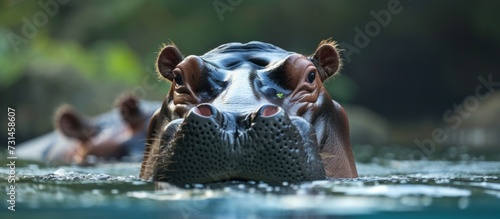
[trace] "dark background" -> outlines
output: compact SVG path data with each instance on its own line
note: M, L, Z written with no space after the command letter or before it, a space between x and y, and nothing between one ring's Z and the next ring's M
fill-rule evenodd
M432 139L434 129L448 130L446 142L434 142L441 148L451 147L483 150L500 148L500 96L498 91L459 117L460 125L444 120L443 115L449 110L453 110L469 96L474 97L480 76L500 82L500 24L500 1L388 1L254 1L245 0L187 1L147 1L143 0L121 1L43 1L4 0L0 4L0 77L1 113L9 106L17 111L16 135L19 142L52 130L52 114L60 104L70 103L87 115L95 115L111 108L117 95L125 91L132 91L145 99L160 100L166 95L169 84L156 81L153 70L157 52L163 43L173 42L185 54L201 54L223 43L258 40L271 43L288 50L310 55L321 40L332 38L342 46L345 64L340 77L325 83L332 97L346 107L351 121L352 140L355 144L386 145L400 144L416 147L415 140ZM391 18L382 17L388 22L382 26L371 13L389 13ZM366 26L372 33L361 47L358 28L366 33ZM7 118L5 114L0 119L4 125ZM348 49L350 44L360 50ZM395 8L398 13L390 13ZM144 81L152 86L144 86Z

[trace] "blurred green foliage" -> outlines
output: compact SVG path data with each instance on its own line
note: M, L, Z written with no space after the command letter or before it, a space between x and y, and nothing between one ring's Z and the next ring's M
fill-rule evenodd
M24 48L18 53L10 53L8 48L9 42L5 41L0 42L0 65L5 66L3 69L5 73L1 75L0 87L5 88L22 76L24 72L28 72L32 71L44 74L51 74L65 68L72 68L85 76L91 80L108 80L131 84L136 84L141 78L140 72L144 72L142 64L134 51L133 51L123 42L100 42L96 43L89 48L83 48L82 45L74 41L55 41L48 37L44 36L37 36Z

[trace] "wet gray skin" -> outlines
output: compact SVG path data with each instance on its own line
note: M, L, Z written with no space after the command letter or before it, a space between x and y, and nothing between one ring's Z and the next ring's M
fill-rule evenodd
M203 183L227 180L261 180L273 184L277 184L287 181L293 182L298 181L321 179L325 178L323 165L318 154L314 131L306 121L299 117L288 117L282 109L268 105L263 106L254 113L244 116L220 112L214 107L210 105L201 105L189 112L186 119L178 119L173 121L167 126L166 131L162 138L160 153L164 155L159 157L155 174L155 180L171 182L175 184L194 183ZM262 112L266 109L276 109L273 115L263 115ZM205 114L199 112L205 110Z
M174 45L166 46L160 53L158 60L158 73L172 83L171 88L161 107L153 116L150 124L145 152L140 174L141 178L172 183L177 185L235 180L263 181L267 183L276 184L324 179L328 177L357 177L349 139L347 116L341 106L332 100L322 82L336 73L340 65L339 57L333 42L325 41L320 44L314 55L307 57L293 52L289 52L270 44L259 42L225 44L200 56L191 55L184 58Z

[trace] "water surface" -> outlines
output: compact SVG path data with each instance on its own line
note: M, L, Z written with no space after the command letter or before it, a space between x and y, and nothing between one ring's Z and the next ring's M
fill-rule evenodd
M143 181L137 178L140 167L140 163L127 163L101 164L94 167L64 166L49 166L21 163L16 166L16 212L8 211L8 202L2 202L1 218L89 218L97 215L108 218L295 218L362 218L376 215L385 218L419 218L427 216L438 216L442 218L496 218L500 213L500 161L420 161L386 160L382 162L375 160L366 163L357 163L360 178L353 179L334 179L294 184L285 183L279 186L273 186L257 182L230 182L205 185L191 185L180 188L163 183L157 184ZM1 187L7 192L9 168L0 168Z

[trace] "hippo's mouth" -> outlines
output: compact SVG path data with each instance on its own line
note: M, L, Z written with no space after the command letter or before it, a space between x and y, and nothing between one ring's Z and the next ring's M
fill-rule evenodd
M203 104L192 109L184 119L174 120L167 125L163 134L154 174L155 180L166 181L178 185L196 183L206 183L233 180L242 180L263 181L273 184L278 184L285 181L292 182L321 179L325 178L324 168L318 153L318 147L314 130L307 121L300 117L289 117L282 108L269 105L262 106L255 112L244 117L240 117L227 113L221 113L209 104Z

